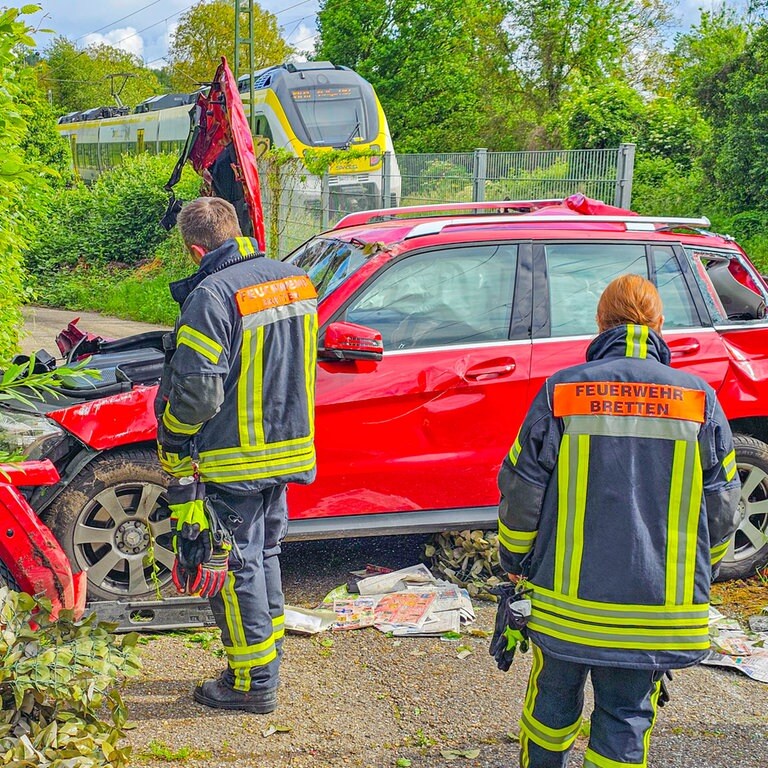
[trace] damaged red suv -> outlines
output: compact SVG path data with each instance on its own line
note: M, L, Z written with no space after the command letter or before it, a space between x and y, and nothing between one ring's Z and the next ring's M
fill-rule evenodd
M317 481L311 486L289 488L290 536L299 539L495 527L498 468L534 395L550 373L582 361L595 329L596 303L604 287L618 274L639 273L657 284L665 307L664 336L672 351L673 365L700 375L716 389L734 431L745 517L722 564L721 578L748 576L768 561L768 322L765 317L768 286L733 239L709 232L707 219L645 218L577 195L564 201L508 201L372 211L348 215L334 229L314 237L287 258L308 272L319 292L320 335L316 409ZM3 410L3 419L23 419L37 436L26 451L31 458L51 458L62 476L59 485L31 492L31 505L54 530L77 569L87 569L91 596L104 599L152 594L152 548L164 583L172 560L163 476L155 460L152 403L162 361L160 336L150 334L114 342L84 339L70 353L71 359L87 352L105 375L100 383L72 381L65 407L55 402L32 415Z

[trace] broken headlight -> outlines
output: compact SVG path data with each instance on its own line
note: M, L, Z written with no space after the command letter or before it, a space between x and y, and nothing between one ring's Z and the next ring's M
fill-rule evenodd
M58 425L39 414L0 409L0 452L7 455L15 460L39 460L50 457L56 447L66 439L66 434Z

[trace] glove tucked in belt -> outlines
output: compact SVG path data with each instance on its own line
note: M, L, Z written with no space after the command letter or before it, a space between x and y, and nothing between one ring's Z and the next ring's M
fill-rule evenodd
M171 575L178 592L210 597L219 593L223 587L226 579L229 557L232 550L232 538L230 533L222 524L206 499L204 484L193 478L183 478L180 482L169 487L167 494L169 508L171 512L171 526L175 559Z
M489 591L498 596L498 604L496 616L494 633L491 640L489 652L495 659L499 669L505 672L509 669L513 661L518 645L523 653L528 650L528 635L526 627L531 613L531 600L526 596L530 591L511 583L504 583L493 588Z

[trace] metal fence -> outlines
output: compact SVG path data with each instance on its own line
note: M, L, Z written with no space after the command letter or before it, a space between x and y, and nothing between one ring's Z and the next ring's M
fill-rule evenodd
M375 188L362 186L353 194L339 194L341 181L348 182L350 178L343 176L311 177L299 160L283 161L279 167L262 162L259 168L267 229L268 252L274 256L284 256L314 234L330 227L350 210L370 210L378 208L439 203L563 198L577 192L626 208L630 208L635 149L635 144L623 144L615 149L514 152L491 152L481 149L465 153L444 153L385 155Z

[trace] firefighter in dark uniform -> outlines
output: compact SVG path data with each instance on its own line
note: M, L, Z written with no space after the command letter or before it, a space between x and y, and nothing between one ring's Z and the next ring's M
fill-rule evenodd
M229 662L220 679L204 682L193 691L196 701L212 707L266 713L275 709L284 625L283 597L278 557L287 526L286 482L311 483L315 474L314 427L314 395L317 327L316 292L306 274L298 268L264 257L251 238L242 237L233 205L219 198L208 197L189 202L177 217L181 236L200 269L190 278L171 284L171 292L182 308L174 331L167 340L168 355L157 400L159 456L164 469L180 481L168 490L178 550L173 576L180 590L209 596ZM184 557L210 531L208 550L191 564ZM175 494L191 484L197 489L189 503L174 503Z
M713 389L698 377L669 367L670 351L660 334L663 321L661 301L654 285L636 274L614 279L600 298L597 314L599 333L587 350L587 362L552 375L539 392L500 471L499 541L502 567L512 576L525 575L532 592L528 630L533 653L532 668L520 723L521 765L525 768L562 768L581 728L584 682L590 673L595 701L584 768L646 767L650 734L654 723L664 671L694 665L707 654L710 582L739 522L740 485L730 429Z

